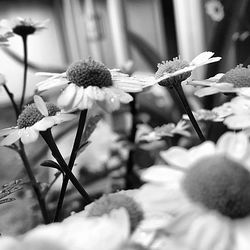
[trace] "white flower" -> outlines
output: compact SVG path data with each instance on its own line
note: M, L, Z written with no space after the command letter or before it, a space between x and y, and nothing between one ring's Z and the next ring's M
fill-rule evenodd
M82 110L90 108L96 103L101 107L108 111L119 109L121 103L127 103L133 100L132 96L125 92L140 92L144 87L149 85L145 80L141 80L135 77L130 77L126 74L121 73L116 69L109 70L104 64L95 61L90 58L87 60L81 60L74 63L68 67L67 71L61 74L56 74L40 73L40 75L52 76L50 78L37 84L37 90L40 92L55 88L59 88L63 90L60 94L57 101L58 106L66 110L73 110L78 109Z
M154 210L154 205L169 214L173 215L172 220L162 227L163 231L170 235L177 240L182 242L191 249L196 250L248 250L250 243L249 237L250 217L250 147L248 137L243 133L234 134L236 133L228 132L221 137L216 144L208 141L201 144L188 150L180 147L173 147L166 151L162 152L161 157L172 167L163 166L154 166L149 168L142 174L142 178L149 183L141 188L148 191L144 193L144 204L148 200L147 196L158 194L154 199L154 204L149 198L149 205ZM143 199L143 192L140 197Z
M205 3L205 7L206 13L210 16L213 21L219 22L223 19L225 14L224 13L224 8L221 2L217 0L210 0Z
M161 85L171 87L175 84L176 81L180 82L185 80L189 77L191 76L191 72L195 69L201 66L215 62L221 60L221 57L211 57L215 54L212 52L207 52L209 51L201 53L197 56L190 62L185 61L180 59L181 58L175 58L171 61L166 61L159 64L158 65L158 69L155 75L156 79L156 81L155 82L160 84Z
M239 65L235 68L230 70L224 74L220 73L208 79L199 81L190 81L188 84L198 87L202 87L201 88L193 93L199 97L220 93L238 93L247 95L247 93L250 93L250 67L245 68L241 65Z
M18 35L23 36L29 35L35 33L35 32L46 28L46 26L49 20L46 20L41 22L33 21L33 20L29 18L24 18L18 17L15 19L10 21L5 19L1 20L0 24L0 28L1 27L7 30L11 31L12 35L13 33Z
M17 122L17 126L0 130L0 136L7 136L1 141L0 146L9 145L14 143L20 139L24 144L33 142L37 139L39 135L39 131L44 131L56 125L66 121L69 121L75 118L75 115L71 114L67 114L60 112L60 109L55 105L51 103L45 103L41 97L34 95L34 103L26 106L22 112L19 116Z

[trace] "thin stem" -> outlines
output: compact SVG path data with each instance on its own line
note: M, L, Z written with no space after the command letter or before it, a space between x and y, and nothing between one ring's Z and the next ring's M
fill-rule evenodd
M14 99L14 96L12 92L11 93L6 84L3 84L3 86L6 92L9 97L15 112L16 116L17 119L18 117L20 113L19 114L19 109Z
M137 95L133 94L133 100L134 101L130 102L130 110L132 118L132 125L129 138L129 141L132 146L132 147L129 152L129 156L127 162L126 168L125 183L125 188L128 189L132 188L131 177L133 175L134 159L135 150L134 147L136 134L137 128L137 107L136 96Z
M202 142L206 141L205 137L203 136L202 131L201 131L197 122L196 119L195 119L189 104L187 100L181 85L181 83L176 83L178 84L173 84L173 86L175 90L179 97L179 98L183 105L187 114L188 115L191 122L195 130L201 141Z
M45 224L49 224L49 219L45 203L45 201L44 197L41 192L39 186L33 173L28 159L26 154L25 151L23 143L20 140L20 148L18 152L22 160L27 173L30 180L31 181L34 192L36 195L40 208L44 221Z
M81 111L76 134L73 146L70 157L68 167L71 171L73 168L74 164L77 154L81 141L83 131L85 124L87 112L87 110L82 110L84 111ZM59 198L55 215L54 222L58 221L59 220L60 212L62 208L65 195L69 179L67 175L63 178L63 181L62 186Z
M49 147L52 153L52 154L59 164L72 183L82 196L83 198L86 202L86 204L88 204L92 201L91 200L88 194L82 186L78 181L71 171L67 165L58 148L54 140L50 129L49 129L45 131L40 131L40 133L43 138Z
M19 109L22 110L24 102L25 95L27 82L27 76L28 64L28 60L27 43L27 35L23 35L22 38L23 42L24 56L24 68L23 85L22 93Z

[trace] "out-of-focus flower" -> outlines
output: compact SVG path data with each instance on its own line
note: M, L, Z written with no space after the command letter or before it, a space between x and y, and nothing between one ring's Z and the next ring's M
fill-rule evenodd
M110 250L116 250L128 240L129 236L129 221L127 213L123 208L118 210L113 210L109 215L105 215L101 217L90 218L73 216L70 217L61 223L55 223L53 224L40 226L30 231L23 236L16 239L12 237L1 237L0 240L1 250L45 250L43 249L52 250L78 250L82 249L87 250L97 250L101 249Z
M0 146L9 145L14 143L20 139L25 144L33 142L37 139L39 135L39 131L44 131L56 125L66 121L69 121L75 118L76 116L72 114L67 114L60 112L60 109L55 105L51 103L45 103L40 96L34 96L34 103L26 106L22 112L19 116L17 122L17 126L0 130L0 136L7 136L1 141Z
M1 20L0 23L0 46L8 46L9 44L9 40L7 39L11 37L15 34L13 34L13 30L10 28L5 26L5 21Z
M58 98L57 102L58 106L66 110L78 109L82 110L90 108L96 103L101 107L108 111L119 109L121 103L127 103L133 100L132 96L125 92L139 92L148 84L145 80L141 80L135 77L130 77L126 74L121 73L116 69L108 69L104 64L95 61L90 58L87 60L81 60L74 63L69 66L66 72L59 74L40 73L40 75L52 76L50 78L37 84L37 89L39 92L55 88L59 88L63 90Z
M205 4L205 8L206 12L210 17L213 21L219 22L223 19L225 14L224 13L224 7L220 1L216 0L208 0Z
M158 64L158 69L156 73L155 74L156 82L163 86L166 86L171 88L177 82L181 82L185 80L191 76L191 72L195 69L201 66L221 60L221 57L211 57L215 54L212 52L203 52L196 57L190 62L188 62L179 58L174 58L173 60L167 61L162 61L164 62Z
M49 20L46 20L41 22L33 21L32 19L28 18L23 18L19 17L15 19L10 21L5 19L3 20L1 20L0 26L6 29L11 31L13 33L22 36L26 36L35 33L35 32L46 28L46 26Z
M189 128L189 124L188 126L185 121L181 120L176 125L173 123L166 124L156 128L152 129L149 128L149 130L147 133L144 128L143 130L146 132L140 132L140 124L139 127L139 132L138 130L139 135L137 139L137 140L142 141L152 142L153 141L160 140L164 137L172 137L176 134L182 135L185 136L190 136L190 132L186 130Z
M0 86L6 83L6 80L4 75L0 73Z
M151 184L146 184L143 188L147 187L149 195L151 189L159 193L162 188L161 194L156 205L173 215L171 222L166 225L163 230L185 244L191 249L214 250L224 250L231 249L235 250L248 249L250 242L249 243L250 209L250 146L248 138L244 133L235 133L229 132L221 136L216 145L212 142L208 141L201 144L188 150L180 147L173 147L168 150L160 153L164 160L172 167L162 166L154 166L149 168L142 174L142 178Z
M226 117L224 121L224 123L228 128L233 129L245 129L250 128L250 99L239 96L240 97L236 97L231 100L230 105L232 111L231 115Z
M224 74L220 73L208 79L199 81L190 81L188 84L195 86L200 86L201 88L193 93L199 97L220 93L238 93L247 95L247 93L250 93L249 86L250 88L250 65L246 68L241 65L239 65L235 68L230 70Z

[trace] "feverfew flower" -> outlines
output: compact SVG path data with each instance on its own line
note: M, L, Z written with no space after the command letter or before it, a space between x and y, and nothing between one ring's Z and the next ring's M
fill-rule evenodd
M133 100L132 96L124 92L140 92L146 85L146 81L134 77L130 77L126 74L121 73L116 69L109 69L103 64L90 58L86 60L81 60L73 63L68 67L67 71L61 74L49 74L45 73L45 75L50 75L50 78L37 84L37 89L39 92L58 87L63 90L59 96L57 102L58 106L65 110L73 110L78 109L82 110L90 108L96 103L101 107L108 111L119 109L121 103L127 103Z
M205 8L206 12L211 18L214 21L219 22L223 19L225 14L224 13L224 8L221 2L217 0L208 0L205 4Z
M250 147L248 137L243 133L234 134L236 133L228 132L221 137L215 145L213 142L208 141L201 144L188 150L180 147L173 147L166 151L162 152L161 157L172 167L162 166L154 166L148 169L143 173L142 178L146 181L150 182L148 190L152 189L160 191L162 188L162 193L161 204L158 196L158 205L167 212L173 215L172 221L162 228L165 232L180 241L185 243L191 249L198 250L225 250L229 249L236 250L248 249L250 242L249 237L250 215Z
M221 57L211 57L215 54L212 52L203 52L196 57L190 62L188 62L179 58L174 58L173 60L167 61L162 61L164 62L158 64L158 69L156 73L155 72L156 83L158 83L163 86L166 86L172 88L174 84L181 82L185 80L191 76L191 72L195 69L201 66L221 60Z
M189 84L195 86L200 86L201 88L193 93L199 97L220 93L238 93L248 95L246 94L250 92L249 90L250 84L250 68L249 66L246 68L241 65L239 65L235 68L230 70L224 74L220 73L208 79L199 81L190 81Z
M0 130L0 136L7 136L1 141L0 146L9 145L14 143L20 139L24 144L33 142L37 139L39 135L39 131L44 131L56 125L66 121L69 121L75 118L75 115L71 114L65 114L61 112L59 108L55 105L51 103L45 103L42 98L38 96L34 96L34 103L27 105L19 116L17 122L17 126Z
M48 23L48 20L46 20L42 22L36 22L29 18L23 18L19 17L14 20L10 21L5 19L1 21L1 26L6 28L6 29L10 30L15 34L22 36L26 36L35 33L35 32L46 28L46 24Z

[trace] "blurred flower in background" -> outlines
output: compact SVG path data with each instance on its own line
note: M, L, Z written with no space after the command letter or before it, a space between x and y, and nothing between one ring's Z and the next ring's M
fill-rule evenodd
M205 8L206 12L210 17L213 21L218 22L219 22L223 19L225 14L224 13L224 8L222 4L219 0L208 0L205 4Z

